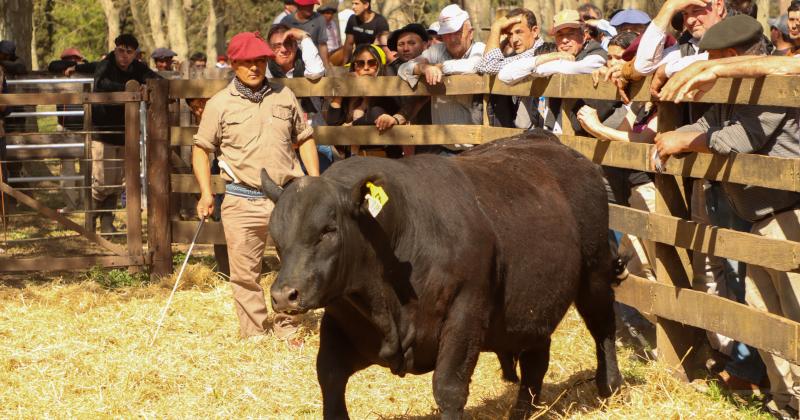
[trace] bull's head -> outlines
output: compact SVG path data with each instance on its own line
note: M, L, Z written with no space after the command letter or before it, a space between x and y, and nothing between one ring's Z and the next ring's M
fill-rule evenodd
M364 202L366 181L381 182L375 177L366 178L351 186L323 177L305 177L297 179L283 190L271 180L266 171L261 172L262 190L276 205L269 224L270 234L275 242L281 262L281 270L270 291L275 312L300 313L324 306L347 293L347 289L353 286L346 281L353 269L364 264L363 256L367 245L359 226L359 221L368 216Z

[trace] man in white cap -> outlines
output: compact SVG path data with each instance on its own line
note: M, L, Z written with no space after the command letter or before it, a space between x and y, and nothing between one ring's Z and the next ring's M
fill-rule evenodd
M475 74L483 56L485 44L473 41L473 29L469 19L469 14L457 5L451 4L442 10L438 19L439 27L438 34L442 39L442 43L430 47L418 57L400 66L397 74L414 88L418 82L421 75L427 82L430 86L442 83L443 76L455 74ZM431 97L432 115L432 124L480 124L482 120L482 109L473 102L473 95L463 95L449 96L437 95ZM456 145L450 150L460 150L464 146Z

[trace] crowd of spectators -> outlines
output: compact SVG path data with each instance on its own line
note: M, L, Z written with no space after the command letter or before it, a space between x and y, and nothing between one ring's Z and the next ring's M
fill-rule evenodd
M618 10L606 16L591 3L558 12L545 26L530 9L518 8L493 21L485 43L476 41L476 29L467 11L454 3L443 8L432 24L412 23L391 32L387 19L372 9L372 0L352 0L352 10L339 11L338 1L318 6L318 0L284 0L285 8L267 31L266 40L274 53L267 62L266 77L319 79L324 76L359 77L397 76L414 88L422 79L429 87L443 84L447 75L488 73L507 85L556 74L591 74L595 84L610 83L618 90L621 101L578 100L570 109L562 109L566 102L558 98L492 96L484 103L482 95L435 95L428 97L351 97L305 98L300 101L304 117L312 127L324 125L375 126L380 133L407 124L481 124L487 114L492 125L524 129L543 128L560 133L567 117L575 132L602 140L654 144L653 169L658 172L674 157L689 152L724 154L749 153L788 158L800 158L800 110L775 106L686 104L677 130L659 130L659 101L682 102L700 99L719 78L800 74L800 1L794 0L782 15L769 20L768 34L756 20L756 3L731 0L666 0L654 18L637 9ZM685 187L691 195L691 218L696 221L779 239L800 240L800 193L693 179ZM695 253L693 286L800 322L800 276ZM769 387L772 399L767 408L779 417L796 418L800 397L800 367L766 351L758 350L711 332L708 341L723 357L710 368L722 386L737 390ZM48 70L68 75L78 72L95 74L96 91L122 91L125 81L159 77L143 63L137 40L128 34L117 39L117 48L98 62L88 63L78 49L67 48ZM610 202L655 212L654 173L605 168ZM471 146L457 143L439 146L411 147L355 146L340 150L318 146L321 171L334 160L351 155L403 156L416 153L457 154ZM610 231L609 238L619 255L620 270L653 280L654 245ZM186 64L175 62L176 52L159 47L149 54L157 71L206 71L208 59L202 52L192 55ZM102 183L120 184L119 169L94 168L98 209L111 209L117 204ZM121 136L104 135L92 149L94 159L121 155ZM12 42L3 40L0 44L0 72L19 72ZM629 85L650 76L653 101L629 101ZM91 115L96 125L121 124L118 108L97 106ZM634 330L646 324L631 308L619 307L622 320ZM189 104L199 119L205 102L191 99ZM227 69L227 58L219 55L213 68Z

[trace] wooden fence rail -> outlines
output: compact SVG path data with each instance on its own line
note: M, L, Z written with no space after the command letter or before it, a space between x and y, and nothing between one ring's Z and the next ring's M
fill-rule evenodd
M800 242L773 239L689 221L687 194L682 188L682 178L699 178L800 192L800 159L784 159L751 154L724 156L692 153L682 158L670 159L663 174L656 174L657 212L650 213L615 205L610 205L610 228L656 243L656 282L632 276L617 289L617 299L656 317L659 355L686 376L697 364L693 357L701 340L698 328L714 331L779 355L800 364L800 323L691 289L690 252L699 252L788 272L800 272ZM290 87L298 97L339 96L508 95L564 98L564 110L578 99L619 100L616 90L606 83L593 88L590 76L557 76L533 79L510 87L490 76L464 75L446 77L442 85L431 87L422 82L414 90L397 77L364 78L342 77L311 81L304 79L272 80ZM420 145L466 143L478 144L517 134L521 130L484 126L459 125L437 126L397 126L380 135L374 127L315 127L315 138L319 144L340 145ZM744 104L800 107L800 85L794 77L773 76L759 79L721 80L699 101L707 103ZM576 136L566 117L560 141L601 165L651 172L652 145L599 141L593 138ZM227 85L228 81L200 81L174 80L166 86L150 84L151 105L155 89L170 99L209 97ZM196 127L167 126L159 120L158 146L165 156L171 146L191 146ZM158 178L168 193L195 193L199 191L191 174L172 174L165 179ZM191 240L197 221L170 220L166 225L172 242L183 243ZM676 104L660 103L659 108L659 132L677 127L679 113ZM200 238L201 243L225 243L221 223L207 223ZM630 97L636 101L651 101L648 79L630 86ZM213 191L224 192L224 181L214 176ZM170 206L168 201L155 206Z

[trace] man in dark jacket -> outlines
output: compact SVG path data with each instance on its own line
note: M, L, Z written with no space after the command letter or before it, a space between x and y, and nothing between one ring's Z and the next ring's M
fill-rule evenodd
M92 105L92 121L94 130L104 132L112 131L116 133L105 133L97 134L92 142L92 197L96 209L105 210L100 215L102 233L113 233L115 230L113 226L114 214L110 211L116 208L117 195L121 193L124 173L124 137L125 118L124 105ZM115 39L116 48L97 64L94 75L94 92L115 92L124 91L126 83L131 80L144 84L147 79L160 77L146 65L135 59L139 43L133 35L123 34Z

